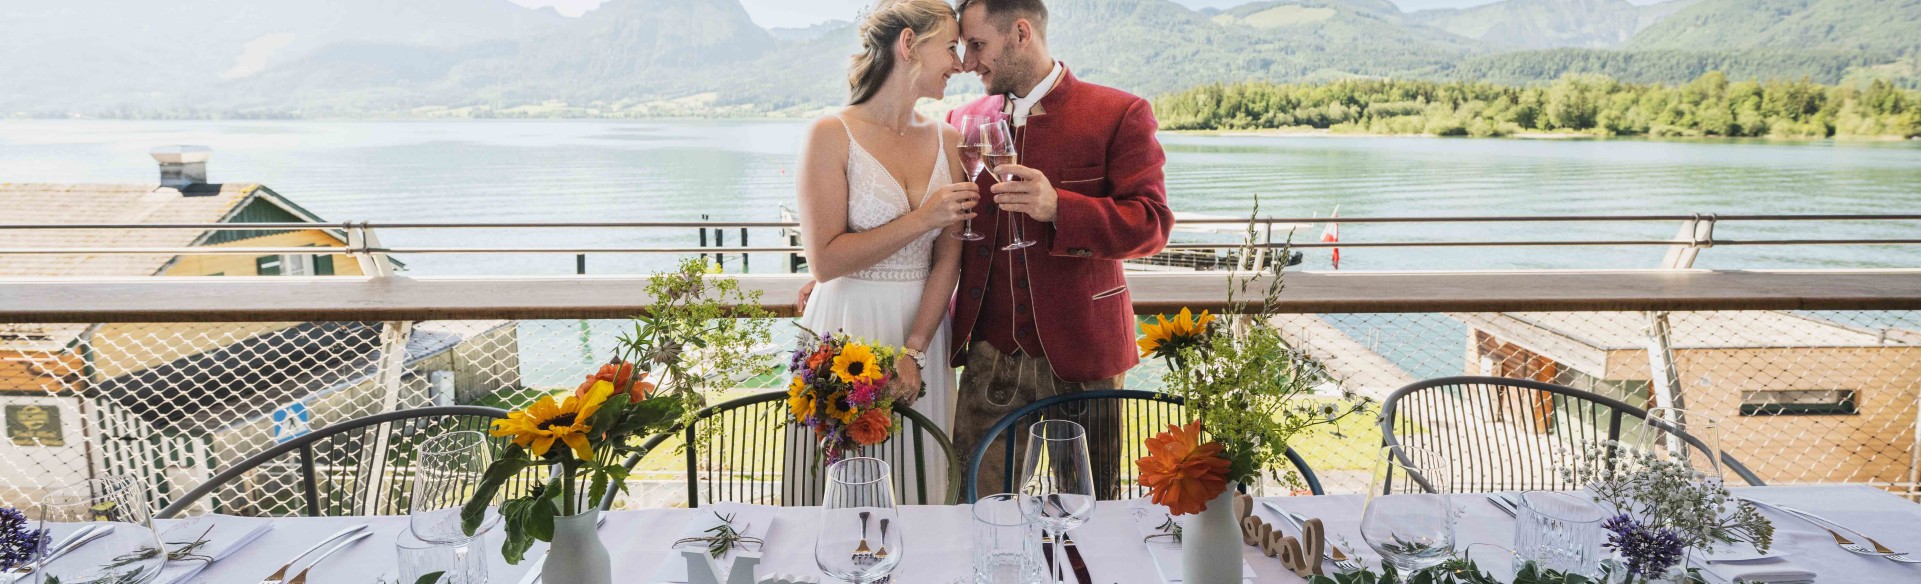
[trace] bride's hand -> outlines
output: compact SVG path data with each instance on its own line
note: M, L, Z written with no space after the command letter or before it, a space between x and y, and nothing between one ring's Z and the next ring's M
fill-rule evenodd
M925 227L929 229L944 228L963 220L975 218L975 214L972 210L978 203L980 195L978 185L970 182L950 184L939 188L917 211L922 217Z
M922 378L920 368L915 360L903 356L897 363L897 376L887 389L899 405L911 406L919 397L922 384Z

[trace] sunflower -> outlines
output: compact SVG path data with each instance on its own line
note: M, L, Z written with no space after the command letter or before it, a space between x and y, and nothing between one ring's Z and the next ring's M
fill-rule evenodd
M512 437L515 444L528 449L536 457L545 456L555 441L559 440L572 449L577 458L592 461L593 455L587 434L592 430L586 423L616 390L612 381L596 381L583 396L569 396L557 405L554 396L545 396L524 410L510 412L507 419L493 422L491 434L497 437Z
M844 382L851 384L860 381L873 381L882 377L883 373L879 366L877 357L873 350L866 345L858 343L848 343L833 360L833 373Z
M1158 315L1159 324L1144 321L1141 325L1143 335L1137 342L1143 358L1152 355L1171 355L1180 347L1198 342L1208 330L1215 317L1205 310L1197 317L1192 314L1190 309L1184 308L1171 320L1165 315Z
M787 401L790 411L796 420L805 422L812 416L816 408L816 403L801 375L794 375L787 392L788 397Z
M1137 460L1141 484L1149 488L1152 502L1166 506L1173 515L1198 513L1206 509L1207 503L1226 490L1231 462L1222 455L1224 448L1219 442L1201 442L1201 423L1196 421L1184 426L1169 425L1168 430L1144 441L1150 455Z
M826 398L826 415L838 420L843 424L851 424L859 412L849 401L849 393L845 391L837 391Z

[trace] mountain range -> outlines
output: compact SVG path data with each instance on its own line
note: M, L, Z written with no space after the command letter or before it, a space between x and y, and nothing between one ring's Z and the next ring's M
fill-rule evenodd
M166 3L65 0L61 2L11 2L0 13L0 91L0 116L180 116L187 117L760 115L817 111L845 98L845 60L856 49L852 23L834 21L803 29L762 29L737 0L613 0L577 18L521 7L506 0L178 0ZM1213 82L1327 80L1358 77L1477 79L1506 83L1542 82L1572 72L1602 72L1630 81L1680 82L1713 68L1737 77L1807 78L1828 83L1887 77L1912 87L1921 77L1921 3L1910 0L1673 0L1639 5L1623 0L1506 0L1472 8L1404 12L1388 0L1268 0L1221 10L1193 10L1169 0L1050 0L1050 45L1081 77L1151 96ZM949 93L979 93L972 76L957 76Z

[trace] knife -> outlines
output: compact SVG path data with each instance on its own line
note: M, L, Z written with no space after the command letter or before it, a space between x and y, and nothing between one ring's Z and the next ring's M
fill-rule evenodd
M1083 555L1078 551L1078 547L1068 534L1063 533L1062 538L1068 561L1079 584L1092 584L1091 577Z

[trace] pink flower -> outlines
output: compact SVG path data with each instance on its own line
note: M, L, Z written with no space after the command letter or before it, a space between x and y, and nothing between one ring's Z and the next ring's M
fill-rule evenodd
M881 384L873 384L861 382L855 384L848 399L851 404L859 408L871 407L881 395Z

